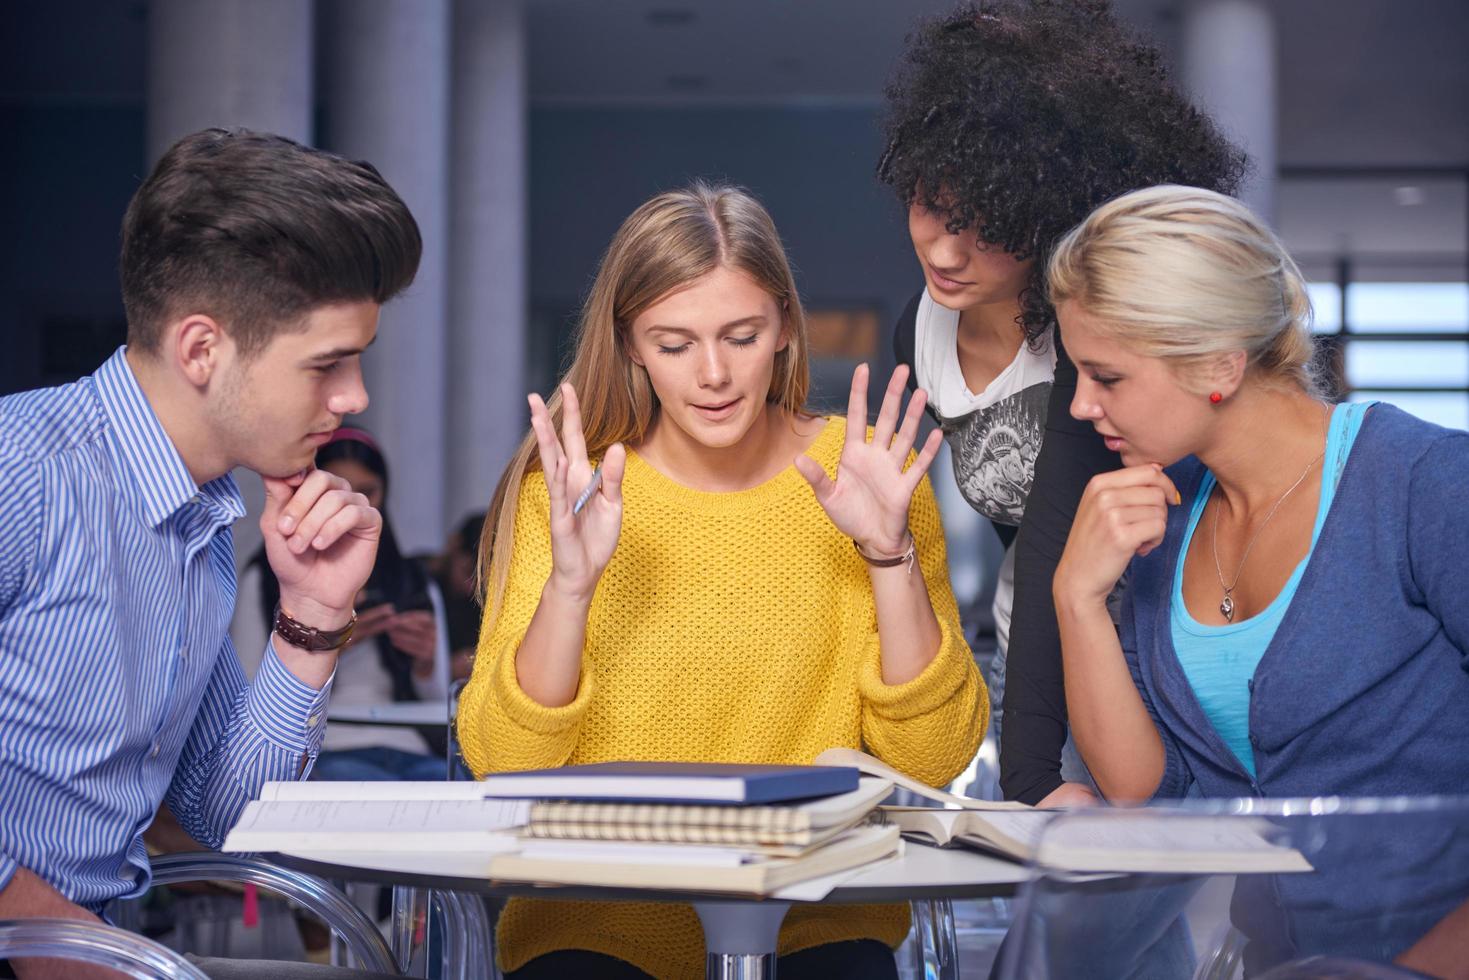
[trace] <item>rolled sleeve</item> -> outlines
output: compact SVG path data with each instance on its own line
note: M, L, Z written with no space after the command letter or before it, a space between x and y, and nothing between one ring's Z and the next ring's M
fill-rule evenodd
M564 765L575 749L594 694L595 680L584 660L574 700L563 706L549 707L533 700L519 685L515 665L518 643L493 653L483 646L473 677L461 696L458 723L464 759L478 776L491 771L518 771Z
M293 675L280 660L271 640L267 642L264 659L246 697L246 713L251 722L271 744L289 752L315 757L319 751L326 727L327 707L335 673L320 690L311 688Z

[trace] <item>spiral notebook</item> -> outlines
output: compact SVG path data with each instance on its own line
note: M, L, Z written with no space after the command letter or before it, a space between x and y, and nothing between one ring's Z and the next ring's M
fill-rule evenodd
M893 784L878 777L861 777L857 789L837 795L793 804L737 807L698 805L559 801L532 803L528 821L522 833L527 837L560 840L590 840L804 848L826 841L865 820L890 792Z

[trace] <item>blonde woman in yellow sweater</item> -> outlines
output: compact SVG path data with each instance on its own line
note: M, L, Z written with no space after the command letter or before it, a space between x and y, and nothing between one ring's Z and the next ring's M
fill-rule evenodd
M893 375L873 431L865 426L868 368L855 372L847 421L804 413L809 381L804 316L778 235L765 209L742 190L699 185L653 198L630 216L612 240L584 309L574 361L549 404L531 394L532 431L504 474L492 505L481 557L488 609L473 676L462 696L459 725L465 759L478 774L612 760L670 760L803 764L830 746L861 747L923 781L942 785L963 769L978 747L987 721L987 697L960 630L936 504L925 473L941 441L937 432L912 454L925 396L919 391L900 416L905 371ZM514 980L548 977L703 977L705 955L697 915L684 905L516 900L506 908L499 925L500 964ZM906 906L793 908L780 933L778 970L783 978L896 978L891 950L908 931ZM572 509L600 461L600 484L579 514Z

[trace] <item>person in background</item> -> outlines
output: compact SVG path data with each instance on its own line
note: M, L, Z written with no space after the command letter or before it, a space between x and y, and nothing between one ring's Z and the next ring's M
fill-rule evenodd
M1127 194L1102 206L1058 244L1047 277L1065 343L1080 372L1071 410L1120 454L1125 468L1090 479L1054 582L1072 724L1080 751L1107 799L1460 796L1469 785L1469 519L1462 498L1469 481L1469 433L1441 428L1382 403L1327 404L1315 386L1309 298L1299 269L1267 226L1238 201L1207 190L1166 185ZM1469 950L1469 841L1447 834L1376 835L1348 846L1344 870L1239 878L1233 905L1234 922L1247 937L1247 976L1287 958L1324 954L1388 960L1434 976L1463 976ZM1109 591L1125 569L1129 575L1120 641L1105 605Z
M937 432L915 447L925 395L917 393L900 419L905 369L888 383L874 431L866 428L867 366L854 374L846 421L804 412L809 381L805 319L784 251L768 213L741 189L697 185L653 197L625 220L609 247L585 305L574 360L550 405L531 394L532 429L502 477L489 513L481 555L487 612L473 675L460 700L459 729L464 756L476 774L633 758L806 765L829 746L861 747L916 778L941 786L963 769L978 747L988 718L985 690L963 635L947 574L942 527L926 471L940 445ZM500 918L498 955L512 980L567 976L703 978L706 959L698 917L688 905L512 900ZM911 927L906 905L792 908L779 936L781 978L897 978L892 951ZM573 501L594 487L579 512Z
M897 362L911 366L910 384L929 393L928 409L947 437L960 492L976 511L990 519L1006 548L994 600L997 647L989 691L1004 712L995 718L1004 797L1046 806L1088 803L1095 799L1067 738L1067 718L1051 583L1081 491L1092 475L1119 465L1099 436L1067 415L1077 373L1058 337L1044 282L1046 260L1056 241L1094 207L1126 191L1161 183L1184 183L1230 192L1242 174L1244 158L1172 84L1155 48L1129 33L1099 0L991 0L927 21L913 35L889 85L884 152L877 171L908 209L908 227L925 283L896 324L893 341Z
M422 565L402 555L386 514L389 481L387 463L374 438L361 428L336 429L316 453L316 466L343 479L384 513L384 526L375 564L358 600L358 624L338 666L333 688L334 705L377 705L392 702L443 701L447 695L448 649L442 595ZM446 773L444 737L441 730L339 723L328 726L314 777L325 780L443 780ZM279 585L263 550L257 552L241 574L231 635L247 675L253 675L260 661L249 653L259 647L278 597Z
M466 517L448 537L444 551L435 563L434 575L444 599L450 654L450 676L452 680L467 678L470 674L481 625L481 606L475 583L479 542L482 537L485 518L484 512L477 512Z

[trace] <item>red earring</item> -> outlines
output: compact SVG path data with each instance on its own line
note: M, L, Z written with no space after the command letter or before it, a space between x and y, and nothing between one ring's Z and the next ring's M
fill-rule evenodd
M1217 405L1221 402L1223 397L1221 393L1217 391L1210 393L1209 398L1210 402Z

